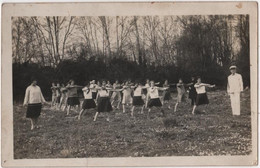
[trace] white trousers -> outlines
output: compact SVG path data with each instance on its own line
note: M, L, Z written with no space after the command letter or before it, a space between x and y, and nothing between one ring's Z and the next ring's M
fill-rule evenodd
M236 92L232 94L230 94L231 103L232 111L233 116L234 115L240 115L240 92Z

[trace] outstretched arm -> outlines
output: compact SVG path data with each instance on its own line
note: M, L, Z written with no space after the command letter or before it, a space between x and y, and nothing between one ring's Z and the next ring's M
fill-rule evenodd
M158 91L159 90L163 91L168 89L170 87L158 87Z

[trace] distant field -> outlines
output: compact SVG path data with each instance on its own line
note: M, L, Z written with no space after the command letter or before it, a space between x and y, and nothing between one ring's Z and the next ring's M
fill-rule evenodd
M217 90L213 92L208 93L210 103L208 107L204 108L206 112L199 108L195 115L191 115L192 108L188 99L186 103L179 106L179 110L175 113L171 110L165 109L166 117L163 117L160 112L152 110L150 119L147 119L146 114L137 114L138 110L136 112L135 118L130 118L130 112L123 114L121 110L116 110L108 114L111 117L109 122L106 121L106 116L99 116L97 122L92 121L95 111L92 111L87 114L79 121L73 118L78 114L72 110L70 117L66 117L65 112L51 110L49 106L44 106L39 122L41 128L30 131L30 123L25 117L26 109L21 105L14 105L14 158L17 159L29 158L27 159L44 158L73 158L96 157L133 157L174 156L185 156L232 155L247 155L251 153L251 124L250 95L248 91L241 95L241 116L232 117L229 97L222 91ZM176 101L176 95L172 94L174 98L171 102L172 107Z

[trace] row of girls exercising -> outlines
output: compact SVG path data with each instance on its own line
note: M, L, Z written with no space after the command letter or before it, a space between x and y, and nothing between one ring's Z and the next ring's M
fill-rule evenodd
M165 104L168 104L168 108L171 109L169 101L171 100L170 85L176 85L177 89L177 101L175 105L174 112L176 112L179 104L183 102L185 95L185 87L188 87L189 95L190 100L191 98L191 103L194 107L192 113L193 115L197 105L208 104L208 100L205 87L212 87L216 86L202 83L199 76L196 83L194 76L192 78L192 82L188 84L184 84L181 78L177 84L168 84L168 81L166 80L162 87L155 86L159 84L152 81L147 80L145 86L140 83L133 84L131 81L127 81L120 85L117 80L112 86L109 81L107 82L103 81L101 85L98 81L97 85L94 80L86 84L84 88L81 86L75 85L72 79L67 86L59 88L53 86L51 90L60 90L61 94L60 100L58 104L58 108L64 105L63 110L67 109L67 115L69 115L71 107L77 107L79 112L80 103L77 92L78 88L83 88L84 102L83 100L82 108L78 117L80 119L81 115L84 111L89 109L98 107L97 116L99 112L108 112L112 110L110 106L114 108L119 109L121 103L123 108L123 114L126 110L126 106L132 105L131 110L131 116L135 115L134 114L135 107L141 107L141 113L143 113L144 107L148 108L148 115L152 107L161 107ZM162 91L162 96L159 96L159 91ZM67 92L63 91L67 90ZM112 105L116 104L116 106ZM161 110L163 112L162 107Z
M93 108L98 108L94 118L95 122L100 112L108 112L112 111L112 105L117 102L117 109L122 102L123 108L123 112L125 112L125 106L132 103L131 114L133 117L135 108L139 106L141 107L141 113L143 113L144 108L148 107L148 116L152 107L160 108L162 113L164 114L162 107L163 105L168 103L171 99L170 89L170 84L166 81L162 87L157 87L158 83L147 80L145 86L142 86L139 82L136 86L129 81L123 84L119 84L117 80L112 86L109 82L101 84L92 81L84 87L76 85L72 79L66 86L62 84L61 86L58 84L51 87L53 93L51 106L54 108L61 108L64 112L66 108L68 116L71 107L77 107L80 111L80 103L77 92L79 88L83 90L84 98L81 110L78 117L79 119L84 111ZM37 84L37 79L32 78L32 82L26 89L24 101L24 106L27 106L26 117L31 120L31 129L37 128L37 122L41 112L42 104L45 104L46 102L40 88ZM206 87L215 87L215 85L206 84L201 82L201 78L198 76L197 81L193 78L191 84L186 84L189 88L189 97L193 106L192 114L194 114L196 107L200 105L209 103L206 92ZM176 84L178 93L177 100L174 111L177 111L178 104L182 102L185 92L185 84L183 84L182 80L179 80L178 84ZM163 98L159 99L159 90L163 91ZM130 93L129 90L135 90ZM167 108L170 108L169 104Z

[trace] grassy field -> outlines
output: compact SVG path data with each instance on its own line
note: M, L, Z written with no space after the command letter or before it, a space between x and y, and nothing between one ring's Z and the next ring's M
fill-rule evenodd
M40 128L30 131L30 123L25 117L26 109L20 105L14 105L14 158L19 159L28 158L32 159L39 158L73 158L96 157L133 157L174 156L185 156L232 155L248 155L251 151L251 124L250 97L249 90L241 95L241 116L232 116L229 97L222 91L217 90L213 92L208 93L210 103L208 107L203 107L198 109L195 115L191 115L192 108L189 100L181 105L176 113L165 108L166 117L163 117L159 111L152 110L150 119L147 119L146 114L138 114L139 109L135 112L135 117L131 119L129 110L123 114L121 110L117 110L99 117L96 123L92 121L95 111L91 111L82 117L83 118L79 121L74 118L77 114L76 112L71 112L70 117L66 117L65 112L52 110L48 106L44 106L42 113L39 119ZM176 101L176 95L172 94L174 98L171 102L172 107ZM106 121L106 115L109 115L111 121Z

